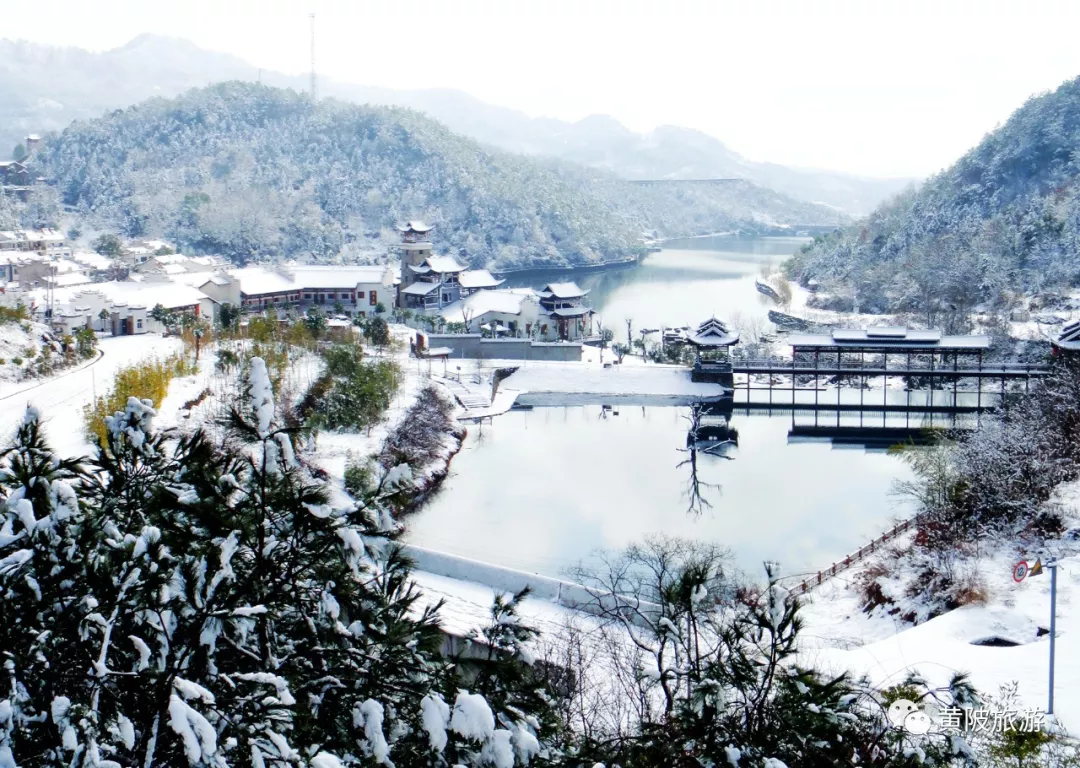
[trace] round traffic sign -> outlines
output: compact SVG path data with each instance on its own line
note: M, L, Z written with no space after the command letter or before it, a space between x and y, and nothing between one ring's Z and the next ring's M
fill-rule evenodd
M1023 581L1029 572L1029 567L1027 561L1020 561L1013 568L1013 580L1018 583Z

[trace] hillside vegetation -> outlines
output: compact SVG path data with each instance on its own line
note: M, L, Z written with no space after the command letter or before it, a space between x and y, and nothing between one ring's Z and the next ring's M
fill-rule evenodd
M854 296L863 312L910 311L922 313L930 320L943 313L960 316L981 301L1006 306L1017 301L1016 293L1033 294L1075 285L1080 276L1077 248L1080 231L1080 192L1076 183L1080 167L1080 81L1068 81L1053 92L1034 97L953 166L925 183L919 190L903 194L877 209L868 219L815 241L792 259L790 272L804 282L815 279L836 296Z
M57 189L65 205L92 226L115 228L130 236L155 234L173 238L191 249L224 254L240 261L267 255L334 257L343 252L370 250L390 226L417 216L437 223L436 245L452 249L472 264L500 268L589 264L629 256L638 248L638 233L647 228L672 236L732 229L759 231L776 225L831 224L843 218L826 207L798 202L746 182L697 188L634 186L609 174L564 163L490 151L418 113L398 108L362 107L328 100L317 104L293 91L235 82L192 91L173 100L155 99L92 121L75 123L48 139L36 158L38 168Z
M692 130L668 126L647 135L633 133L611 117L593 116L573 123L549 118L533 118L515 110L485 102L453 89L397 90L319 78L322 95L360 104L392 105L422 111L458 133L507 152L553 157L608 171L626 178L692 178L739 177L805 201L821 202L860 216L907 183L896 179L869 179L825 171L801 169L749 161L716 139ZM308 75L288 75L259 68L230 54L203 49L187 40L144 33L119 48L97 52L0 39L0 152L5 153L28 134L64 129L73 119L92 119L111 109L124 108L152 97L175 97L194 87L237 79L306 91Z

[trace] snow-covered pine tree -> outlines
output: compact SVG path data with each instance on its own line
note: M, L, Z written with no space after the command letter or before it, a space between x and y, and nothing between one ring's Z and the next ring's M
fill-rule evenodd
M56 458L45 440L38 411L28 407L11 445L0 453L0 665L0 767L11 768L33 755L44 764L65 762L62 745L75 740L65 722L65 692L78 686L88 664L80 649L69 639L79 635L83 621L94 608L85 599L85 572L88 567L86 544L93 536L91 525L79 503L71 484L85 475L77 460ZM65 723L59 731L53 721Z
M483 736L481 753L504 761L506 766L512 766L514 754L525 764L550 765L558 758L559 726L544 679L536 669L537 660L530 643L537 638L539 632L522 621L519 612L521 604L531 591L527 587L514 595L496 595L492 607L491 622L483 630L476 632L466 648L471 653L459 659L459 666L469 670L469 688L472 694L482 696L492 710L494 728ZM451 750L455 756L460 752L463 758L473 752L474 745L466 738L465 743ZM542 748L537 734L544 734L546 744ZM455 705L455 715L460 709L464 700L460 699Z
M441 639L435 608L421 608L405 559L392 541L395 529L376 497L352 509L331 509L325 487L294 454L291 431L278 425L266 365L256 358L247 377L246 405L234 409L225 446L202 432L187 437L154 431L152 404L135 399L108 421L108 439L84 474L76 463L55 460L41 436L32 411L4 463L5 520L0 551L6 700L0 700L0 766L148 767L157 766L308 766L322 768L357 765L440 766L462 744L458 764L502 768L525 763L535 750L515 751L497 730L484 697L462 691L447 705L460 680L452 663L439 654ZM33 628L18 621L34 605ZM380 485L380 495L396 482L391 471ZM27 495L38 504L31 520Z

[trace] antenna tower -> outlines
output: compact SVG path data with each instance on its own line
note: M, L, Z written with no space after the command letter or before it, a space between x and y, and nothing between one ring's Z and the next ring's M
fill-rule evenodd
M314 102L318 97L317 86L317 81L315 61L315 13L309 13L310 23L310 46L311 52L310 91L311 98Z

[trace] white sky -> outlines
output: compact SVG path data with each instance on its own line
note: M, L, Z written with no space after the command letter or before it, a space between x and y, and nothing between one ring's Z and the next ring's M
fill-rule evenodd
M693 127L715 136L751 159L877 175L925 175L948 165L1021 104L1025 98L1080 75L1080 2L1003 2L836 0L781 1L597 0L396 0L387 3L374 0L186 0L179 2L160 0L33 0L25 13L4 12L0 36L101 50L119 46L143 31L185 37L204 47L229 52L265 68L295 73L309 69L308 12L317 11L318 71L324 77L393 88L455 87L489 102L540 115L574 120L595 113L609 113L639 132L667 123Z

